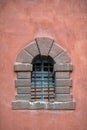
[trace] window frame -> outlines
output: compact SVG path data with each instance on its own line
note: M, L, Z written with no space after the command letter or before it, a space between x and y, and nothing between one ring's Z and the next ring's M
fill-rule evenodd
M75 106L75 101L72 94L71 95L70 91L72 84L72 80L71 75L70 75L73 69L73 66L70 58L67 52L58 44L52 39L47 37L40 37L38 38L37 38L22 49L18 55L17 55L15 64L14 65L14 71L15 71L17 75L17 79L15 80L15 84L17 91L17 95L16 93L15 99L12 103L12 109L17 110L38 110L42 109L55 110L74 110L76 105ZM55 63L54 65L55 81L55 98L54 102L41 102L43 101L36 102L38 101L32 102L31 99L31 80L32 66L33 58L38 55L44 56L48 56L52 57Z

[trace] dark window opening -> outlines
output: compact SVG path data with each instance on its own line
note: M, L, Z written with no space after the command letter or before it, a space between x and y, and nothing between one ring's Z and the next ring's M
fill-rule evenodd
M31 97L32 101L54 101L55 83L55 79L53 70L54 64L54 62L52 58L48 56L49 57L45 56L36 56L38 57L34 58L32 65L33 63L33 69L31 77Z

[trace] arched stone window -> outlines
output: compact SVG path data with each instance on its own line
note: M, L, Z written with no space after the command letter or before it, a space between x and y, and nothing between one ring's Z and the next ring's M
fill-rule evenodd
M15 101L12 102L12 105L13 109L56 109L54 110L58 109L62 110L63 109L71 109L69 110L75 109L75 102L73 99L72 93L71 95L70 92L70 88L72 85L72 80L70 76L70 74L72 71L72 64L70 58L65 50L61 47L53 40L49 38L43 37L39 37L41 38L37 38L22 50L18 55L16 59L16 62L14 66L14 70L17 74L17 78L15 82L15 84L17 88L17 93L15 97Z

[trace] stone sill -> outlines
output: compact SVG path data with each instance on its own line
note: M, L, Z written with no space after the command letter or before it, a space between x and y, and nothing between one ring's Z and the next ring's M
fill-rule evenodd
M42 110L40 109L44 110L42 109L49 110L75 110L76 106L76 105L75 101L63 102L43 102L39 101L35 102L31 102L27 100L16 100L12 102L12 109L15 110Z

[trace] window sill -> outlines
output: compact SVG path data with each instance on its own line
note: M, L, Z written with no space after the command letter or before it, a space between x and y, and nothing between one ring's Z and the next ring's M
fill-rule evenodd
M62 102L40 102L42 101L31 102L27 100L15 100L17 101L13 101L12 104L12 109L15 110L42 110L40 109L44 110L42 109L47 110L74 110L76 105L75 102L76 101Z

